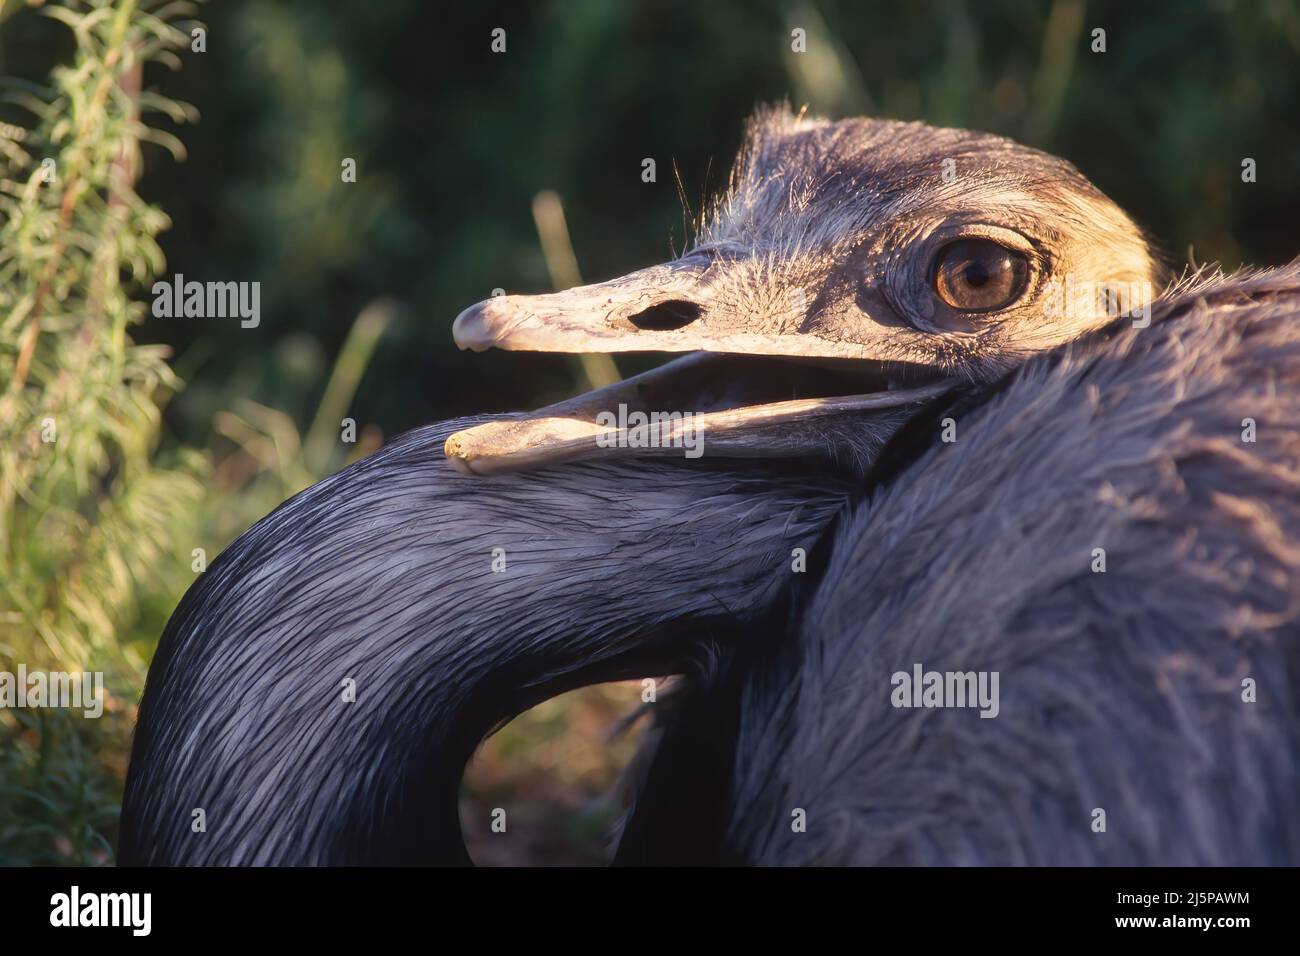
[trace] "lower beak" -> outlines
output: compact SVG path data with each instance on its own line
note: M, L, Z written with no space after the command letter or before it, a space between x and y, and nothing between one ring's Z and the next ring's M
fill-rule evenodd
M685 357L643 374L542 409L518 419L494 421L452 434L445 443L445 455L458 470L475 475L489 475L593 458L654 456L744 458L783 458L824 455L828 450L828 437L839 423L923 403L947 392L952 383L940 381L902 389L726 406L735 396L715 389L718 380L760 372L746 357L704 353ZM770 377L777 363L762 363ZM664 411L686 407L691 411Z

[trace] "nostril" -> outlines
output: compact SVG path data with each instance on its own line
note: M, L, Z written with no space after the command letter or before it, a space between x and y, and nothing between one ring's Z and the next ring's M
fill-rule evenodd
M682 328L697 320L702 312L701 307L694 303L683 300L669 300L655 305L627 318L638 329L650 331L668 331Z

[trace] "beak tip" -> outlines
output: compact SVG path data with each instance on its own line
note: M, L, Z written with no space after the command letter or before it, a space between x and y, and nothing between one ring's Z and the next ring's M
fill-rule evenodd
M449 436L444 443L444 456L451 466L461 473L467 475L473 475L477 474L470 463L470 456L459 437L465 432L461 431Z
M452 332L455 343L461 350L484 351L495 345L493 337L488 331L485 315L485 303L480 302L462 311L454 321Z

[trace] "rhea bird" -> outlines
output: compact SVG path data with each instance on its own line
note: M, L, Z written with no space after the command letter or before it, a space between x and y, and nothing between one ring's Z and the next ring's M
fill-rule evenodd
M690 254L610 283L551 296L495 298L462 314L454 331L464 347L701 351L655 372L539 413L420 429L288 501L227 549L182 600L159 645L141 706L123 810L120 858L125 863L290 863L467 862L455 807L463 766L483 734L540 699L589 682L700 668L771 620L789 582L791 548L810 546L843 506L853 483L899 426L932 401L949 401L956 383L988 383L1029 357L1106 323L1103 300L1132 312L1159 268L1142 234L1122 212L1065 162L989 135L859 119L834 124L769 112L753 124L730 187ZM630 462L594 443L594 412L615 402L704 412L708 462ZM1092 305L1048 309L1050 297L1070 280L1099 292ZM653 799L633 819L633 832L651 831ZM485 480L473 475L554 466ZM504 571L492 572L494 548L504 557ZM454 469L434 454L443 441Z
M672 725L619 849L623 862L910 863L1291 863L1300 861L1300 817L1291 796L1300 780L1299 646L1300 616L1300 268L1198 278L1169 290L1150 329L1114 324L1020 370L997 392L982 390L964 404L961 443L934 442L938 404L912 419L892 455L822 544L820 570L787 595L793 611L769 614L770 641L747 636ZM650 324L677 325L651 347L728 348L728 340L707 321L718 284L725 303L753 289L762 231L735 227L763 217L742 211L756 190L741 184L703 238L706 252L722 236L750 236L751 250L734 241L720 274L657 309L655 295L628 279L556 297L490 300L458 322L464 345L639 349ZM902 356L888 339L858 353L879 362L910 361L960 377L987 380L1024 355L1005 341L1022 328L995 309L966 315L965 335L903 319L917 333ZM592 452L583 422L600 403L586 400L542 412L533 423L483 429L483 460L460 435L447 448L463 465L485 471ZM1001 673L1008 693L999 719L986 722L958 710L895 710L886 688L921 660L948 674ZM801 152L832 156L831 143L868 142L885 127L793 123L796 135L772 137L760 124L737 182L765 183L771 169L816 168ZM791 440L817 451L828 432L787 436L775 405L720 417L722 454L780 454ZM860 346L878 313L841 307L861 324L849 335L815 308L797 316L801 333L830 327L835 340L785 349L793 355L839 356L844 338ZM1094 290L1155 269L1130 223L1116 263L1089 259ZM864 402L835 424L857 434L829 449L877 450L882 414ZM1039 345L1068 340L1092 329L1102 308L1040 327ZM948 248L940 246L917 312L946 304ZM1068 253L1044 256L1043 291L1059 280ZM844 244L821 248L821 276L840 268ZM1085 225L1038 247L1101 238ZM1030 291L1026 314L1061 318ZM732 439L724 430L738 418L749 430ZM874 222L857 237L870 251ZM781 288L780 269L767 269L767 282ZM793 811L817 822L792 828ZM1043 220L1020 213L1019 230ZM982 267L979 278L1011 270ZM987 247L984 262L1007 254Z

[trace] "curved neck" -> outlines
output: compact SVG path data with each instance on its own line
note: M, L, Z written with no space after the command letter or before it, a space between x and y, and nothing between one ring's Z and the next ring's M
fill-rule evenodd
M475 746L492 727L554 693L597 681L670 672L684 641L720 617L742 622L765 608L791 573L791 549L809 546L843 501L847 488L836 480L746 466L744 470L667 462L589 465L485 480L465 477L446 466L439 451L446 435L467 423L453 422L408 433L376 454L291 499L229 547L180 603L160 643L141 708L122 817L121 862L219 864L468 862L457 817L458 780ZM205 832L195 832L195 810L203 810Z

